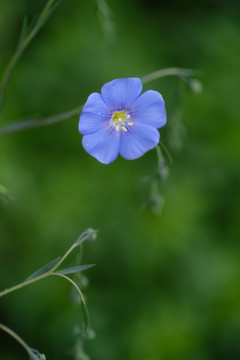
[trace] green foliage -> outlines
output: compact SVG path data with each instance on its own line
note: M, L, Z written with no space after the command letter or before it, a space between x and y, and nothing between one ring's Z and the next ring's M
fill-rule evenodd
M60 258L59 256L58 258L57 258L53 260L49 263L45 265L39 269L27 278L26 281L31 280L29 279L33 279L48 272L59 262Z
M89 274L90 285L87 290L90 319L97 335L95 341L86 345L86 351L92 359L205 360L225 359L236 360L240 358L239 335L240 292L239 247L239 215L240 209L239 176L239 83L237 77L240 71L238 2L182 2L130 1L124 0L112 2L113 19L115 23L115 36L112 42L105 42L97 17L95 4L89 1L65 1L22 59L13 76L2 118L2 124L37 113L41 117L66 111L83 103L91 92L100 90L102 84L114 78L129 76L141 76L157 69L172 66L188 67L200 70L203 90L197 97L175 78L160 79L145 85L145 90L152 88L163 93L168 113L168 125L160 137L173 157L174 163L169 165L169 178L161 185L160 192L166 201L161 217L140 210L141 201L148 189L148 184L140 182L142 178L154 174L156 167L156 153L152 152L132 163L120 159L106 168L83 152L77 128L78 116L52 126L2 137L0 143L1 181L14 196L14 201L0 204L0 274L0 286L4 288L24 278L36 266L62 252L81 229L90 226L101 229L99 242L83 250L86 263L96 262L97 268ZM73 347L73 323L79 321L79 308L73 309L69 304L69 287L62 282L50 279L38 286L33 286L6 301L1 301L0 316L7 323L16 324L16 329L24 328L24 338L44 351L48 359L66 360L66 350ZM15 24L20 24L25 13L33 14L39 12L38 3L13 1L1 3L2 11L1 32L10 36L1 38L1 73L6 65L4 61L15 46L18 31ZM20 360L19 349L7 346L1 333L0 358ZM175 129L174 140L170 145L171 129Z
M56 271L56 273L61 274L65 274L63 275L70 274L74 274L80 272L81 272L94 266L96 265L94 264L88 264L90 265L86 265L70 267Z

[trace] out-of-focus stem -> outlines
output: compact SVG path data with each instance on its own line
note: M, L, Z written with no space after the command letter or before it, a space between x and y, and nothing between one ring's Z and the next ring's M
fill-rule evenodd
M56 276L63 278L72 284L76 290L79 295L81 302L82 300L83 308L81 308L86 310L83 310L83 314L84 314L85 311L86 318L83 316L83 320L85 328L85 332L87 331L88 327L89 317L87 308L85 300L83 295L80 289L76 283L70 278L63 274L57 273L52 273L49 275Z
M146 75L141 78L143 84L157 79L163 77L169 76L186 77L190 77L196 73L196 72L190 69L177 68L173 67L174 68L169 68L158 70L154 72L150 73Z
M86 306L85 300L83 295L80 289L76 283L71 279L63 274L57 273L53 273L50 275L55 276L57 276L63 278L69 282L74 286L78 293L81 300L84 304Z
M5 70L0 83L0 98L1 100L5 92L12 73L15 66L25 50L34 37L35 37L41 26L41 22L42 20L46 15L55 1L56 0L49 0L39 16L32 30L31 31L22 43L17 49L16 51L10 60Z
M80 114L81 111L83 106L74 109L67 112L40 119L37 119L19 122L8 125L4 127L0 128L0 136L25 130L37 127L40 127L53 124L57 122L71 118L72 116Z
M31 353L31 349L23 339L12 330L6 326L2 324L0 324L0 329L1 329L7 333L14 338L17 342L23 346L28 353L29 354Z

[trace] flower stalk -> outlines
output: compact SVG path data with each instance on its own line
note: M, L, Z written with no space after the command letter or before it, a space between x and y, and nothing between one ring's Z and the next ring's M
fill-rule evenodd
M76 115L79 115L82 110L83 105L78 107L67 112L55 115L40 119L35 119L18 122L5 126L0 128L0 136L35 128L46 126L56 123L60 121L66 120ZM170 76L174 76L179 77L185 81L189 80L195 73L194 71L189 69L175 68L166 68L150 73L146 75L141 78L143 85L149 82L163 77Z
M0 329L1 329L7 333L11 336L20 344L21 344L24 349L30 354L30 348L24 340L12 330L6 326L0 323Z

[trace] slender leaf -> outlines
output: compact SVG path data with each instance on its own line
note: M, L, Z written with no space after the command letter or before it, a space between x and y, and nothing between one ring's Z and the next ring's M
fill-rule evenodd
M86 265L78 266L71 267L56 271L55 273L66 275L67 274L72 274L83 271L92 267L96 265L94 264L90 264Z
M27 30L28 34L31 32L35 25L39 16L39 14L36 14L31 20L31 21L28 25Z
M24 41L27 35L28 30L27 17L28 16L24 16L24 17L20 33L18 44L17 48L19 49Z
M45 265L41 268L28 277L26 280L29 280L44 274L45 273L46 273L52 269L57 263L60 259L60 257L57 258L53 260L49 263Z
M59 1L53 5L48 11L45 16L40 20L42 21L39 21L38 25L34 28L33 33L34 36L45 23L48 19L50 16L54 11L60 3L60 1Z

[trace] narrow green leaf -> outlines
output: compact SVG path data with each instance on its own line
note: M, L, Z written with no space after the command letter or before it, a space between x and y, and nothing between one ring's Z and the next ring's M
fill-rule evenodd
M39 16L39 14L38 14L34 15L34 16L31 21L28 25L27 30L28 33L30 33L34 27L34 24L35 26L37 20Z
M56 271L55 273L66 275L67 274L72 274L83 271L92 267L96 265L94 264L90 264L86 265L78 266L71 267Z
M60 257L57 258L53 260L49 263L45 265L41 268L28 277L26 280L29 280L48 272L49 271L55 266L60 259Z
M169 150L168 149L161 140L160 142L160 147L162 147L162 148L166 154L169 160L170 164L173 164L173 159L171 155Z
M59 1L53 5L48 11L45 16L40 20L42 21L39 21L38 25L34 28L33 33L34 36L45 23L48 19L50 16L55 10L59 5L61 1Z
M24 16L24 17L20 33L18 44L17 48L19 49L24 41L27 35L28 29L27 20L27 16Z

